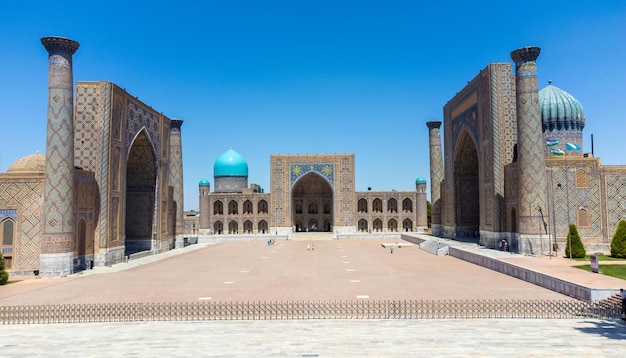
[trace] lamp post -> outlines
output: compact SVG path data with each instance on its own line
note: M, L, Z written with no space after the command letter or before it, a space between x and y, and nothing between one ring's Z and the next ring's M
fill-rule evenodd
M569 167L566 171L566 189L565 187L566 192L567 210L568 228L568 232L567 237L569 249L569 257L571 261L572 259L572 253L571 236L569 232L569 226L571 223L570 209L569 190L569 174L570 170Z
M554 202L555 198L554 199L553 182L553 176L554 168L551 168L550 172L549 181L548 191L549 201L549 215L551 215L552 223L552 232L555 243L556 241L556 224L555 219L556 215ZM549 257L551 261L553 249L552 236L548 234L549 242ZM560 188L560 183L557 187Z

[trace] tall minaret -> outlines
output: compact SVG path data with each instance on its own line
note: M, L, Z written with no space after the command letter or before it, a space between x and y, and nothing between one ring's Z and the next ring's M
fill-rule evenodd
M211 229L210 224L211 215L210 210L210 181L204 179L199 182L199 207L200 213L199 226L199 230L205 232Z
M41 42L49 54L49 69L46 159L43 214L43 233L41 245L40 264L40 274L44 276L56 276L72 274L75 245L74 234L75 221L74 212L74 171L73 84L72 56L79 47L79 43L69 39L54 37L43 37Z
M517 214L518 220L517 230L518 234L518 253L534 253L542 242L548 242L544 226L543 213L547 213L547 187L545 161L545 142L542 131L542 125L538 91L536 61L541 49L537 47L524 47L511 52L511 57L516 66L517 138L518 170L518 177L519 181ZM541 240L543 235L546 240Z
M416 220L416 229L419 231L423 231L426 229L428 224L427 219L427 208L426 185L426 181L423 177L416 178L416 200L417 198L416 206L417 210L416 211L417 215Z
M182 151L181 128L183 121L179 119L172 119L170 122L170 156L169 160L170 164L169 179L169 183L173 188L173 198L176 202L176 210L175 217L176 221L175 226L175 248L184 248L184 214L183 201L184 197L183 186L183 174Z
M432 234L436 236L440 236L443 234L441 222L441 199L440 186L444 176L441 142L440 131L441 121L430 121L426 123L429 129L430 158L431 208L431 216Z

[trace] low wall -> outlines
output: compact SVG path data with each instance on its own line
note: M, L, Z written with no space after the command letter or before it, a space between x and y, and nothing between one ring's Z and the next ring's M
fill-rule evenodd
M544 274L533 270L518 266L489 257L480 255L464 250L460 248L451 246L449 249L449 255L460 259L525 281L580 300L596 302L605 299L615 294L615 290L609 289L594 289L553 277Z
M257 241L261 241L265 242L271 239L274 240L288 240L290 235L199 235L197 238L197 243L202 244L212 243L229 242L240 242Z
M369 239L376 240L401 240L403 235L399 233L395 232L390 232L384 233L366 233L344 234L338 234L334 236L338 240L347 240L352 239L365 240Z

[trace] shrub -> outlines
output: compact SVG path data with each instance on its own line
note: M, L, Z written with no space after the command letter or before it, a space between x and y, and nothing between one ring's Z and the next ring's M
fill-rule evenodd
M4 285L8 281L8 277L9 277L8 273L5 269L4 262L4 258L1 252L0 253L0 285Z
M611 256L618 258L626 258L626 220L620 220L617 226L611 242Z
M569 258L584 258L586 255L586 251L576 227L577 226L573 224L569 224L569 231L568 236L566 240L565 256ZM569 249L571 244L571 250ZM569 256L571 251L571 257Z

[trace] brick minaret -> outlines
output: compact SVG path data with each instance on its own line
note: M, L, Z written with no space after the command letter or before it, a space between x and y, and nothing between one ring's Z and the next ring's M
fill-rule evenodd
M79 43L68 39L56 37L43 37L41 42L49 54L49 71L46 158L43 223L43 233L41 245L40 264L40 273L44 276L56 276L72 274L75 245L74 234L75 219L74 214L74 169L73 84L72 56L79 47Z
M210 226L211 213L210 209L210 184L208 180L201 180L199 184L199 208L200 212L199 225L199 229L201 233L205 233L212 229Z
M175 247L180 248L184 247L184 218L183 211L184 213L183 201L184 197L183 186L183 170L182 151L181 128L183 121L179 119L172 119L170 123L170 156L169 160L170 164L169 179L169 183L173 188L173 194L176 205L175 220L176 218L175 229Z
M422 231L427 228L428 223L427 220L427 206L426 185L426 181L419 177L416 181L416 190L417 194L416 199L417 199L416 208L417 208L416 227L418 231Z
M441 215L441 199L440 186L444 176L441 142L440 131L441 121L430 121L426 123L429 129L430 159L431 207L431 216L432 234L438 236L442 236Z
M517 120L518 136L517 134L518 172L519 179L517 212L518 252L523 253L532 253L537 252L542 241L548 242L544 228L543 213L547 211L547 183L545 173L545 142L542 132L542 125L538 91L536 61L541 49L537 47L524 47L511 52L511 56L516 66L516 90ZM547 240L542 240L542 235Z

